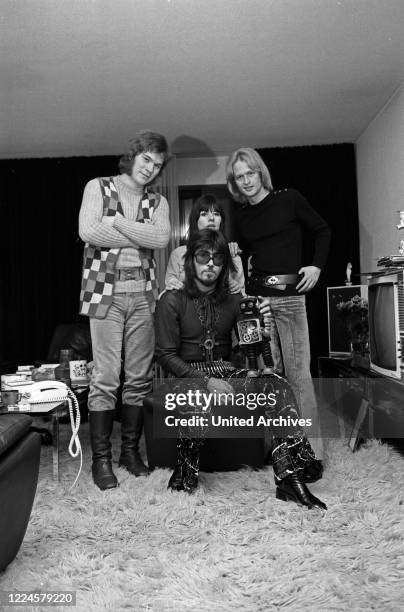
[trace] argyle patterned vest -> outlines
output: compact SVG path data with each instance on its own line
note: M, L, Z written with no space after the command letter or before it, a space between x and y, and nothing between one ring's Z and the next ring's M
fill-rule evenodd
M86 242L84 249L82 279L80 298L80 314L100 319L105 318L113 299L113 291L115 276L115 268L120 248L97 247ZM155 270L156 266L152 250L139 248L139 254L146 281L146 296L153 311L158 295L158 285ZM123 209L112 177L99 179L103 200L103 216L113 216L118 212L123 215ZM160 194L145 190L140 203L136 221L144 223L150 221L160 202Z

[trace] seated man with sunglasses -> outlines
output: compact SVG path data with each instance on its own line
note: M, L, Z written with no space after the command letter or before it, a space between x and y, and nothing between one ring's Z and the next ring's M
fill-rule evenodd
M161 296L156 310L156 359L166 372L173 374L178 378L201 379L200 388L212 393L230 394L234 392L232 385L220 376L226 377L232 366L228 362L231 350L231 334L239 315L240 294L229 294L228 279L232 264L227 242L221 233L207 228L190 236L184 260L185 281L183 289L168 291ZM287 439L278 439L277 447L272 456L277 487L277 498L285 500L292 500L310 508L315 507L326 508L325 504L312 495L301 478L305 464L312 456L310 447L304 435ZM195 429L179 428L177 464L167 486L173 490L184 490L191 494L198 486L199 454L205 432L202 427L198 430L199 437L195 437ZM269 300L264 297L259 306L260 313L266 318L270 315ZM280 406L278 410L295 410L294 401L285 406ZM277 376L279 386L286 387L286 382ZM226 370L227 363L230 367Z

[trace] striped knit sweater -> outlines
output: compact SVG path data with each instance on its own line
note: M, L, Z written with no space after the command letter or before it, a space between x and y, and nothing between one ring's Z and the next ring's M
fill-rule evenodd
M112 187L120 203L118 210L122 210L123 214L117 213L104 213L104 202L99 179L95 179L86 184L79 220L79 230L80 236L86 243L110 252L115 254L114 267L129 268L142 265L141 257L146 253L145 249L164 248L168 242L170 233L170 227L168 215L168 203L164 197L159 196L159 205L154 210L150 221L141 222L137 220L141 200L143 191L130 186L124 181L125 177L113 177ZM130 281L114 281L113 292L120 292L141 291L145 289L145 281L128 280ZM105 316L105 306L100 305L95 316ZM91 314L84 309L82 314ZM91 282L87 286L86 295L90 286ZM89 311L94 313L94 307ZM98 279L102 278L102 273Z

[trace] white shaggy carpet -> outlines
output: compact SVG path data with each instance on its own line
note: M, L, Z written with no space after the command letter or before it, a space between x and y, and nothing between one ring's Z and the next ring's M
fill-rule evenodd
M58 486L51 480L51 452L49 447L42 447L40 480L31 518L24 541L16 559L0 577L0 589L76 590L77 608L9 608L15 609L99 611L105 610L221 612L226 611L266 612L282 610L319 612L338 611L397 611L403 609L404 557L404 458L389 447L373 441L353 454L342 441L328 441L324 479L310 486L312 491L328 504L329 511L309 510L276 499L271 467L258 472L247 470L229 473L202 474L200 488L194 496L166 491L170 470L157 470L147 478L135 478L116 467L121 486L117 489L102 493L91 482L87 424L80 431L85 457L83 471L76 487L69 491L79 465L63 451L61 465L61 482ZM69 437L69 425L62 425L61 441L65 450ZM119 424L115 423L114 454L117 458Z

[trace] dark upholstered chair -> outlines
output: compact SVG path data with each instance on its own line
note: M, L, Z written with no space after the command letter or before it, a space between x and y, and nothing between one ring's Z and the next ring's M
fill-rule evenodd
M4 570L17 554L25 535L37 487L40 457L40 451L41 439L38 433L30 431L32 420L30 416L21 414L7 414L0 414L0 571Z
M57 363L59 360L59 351L62 349L69 349L73 350L73 355L74 359L84 359L88 361L92 361L92 350L90 330L88 322L78 322L74 323L60 324L55 328L49 347L47 358L48 362Z

